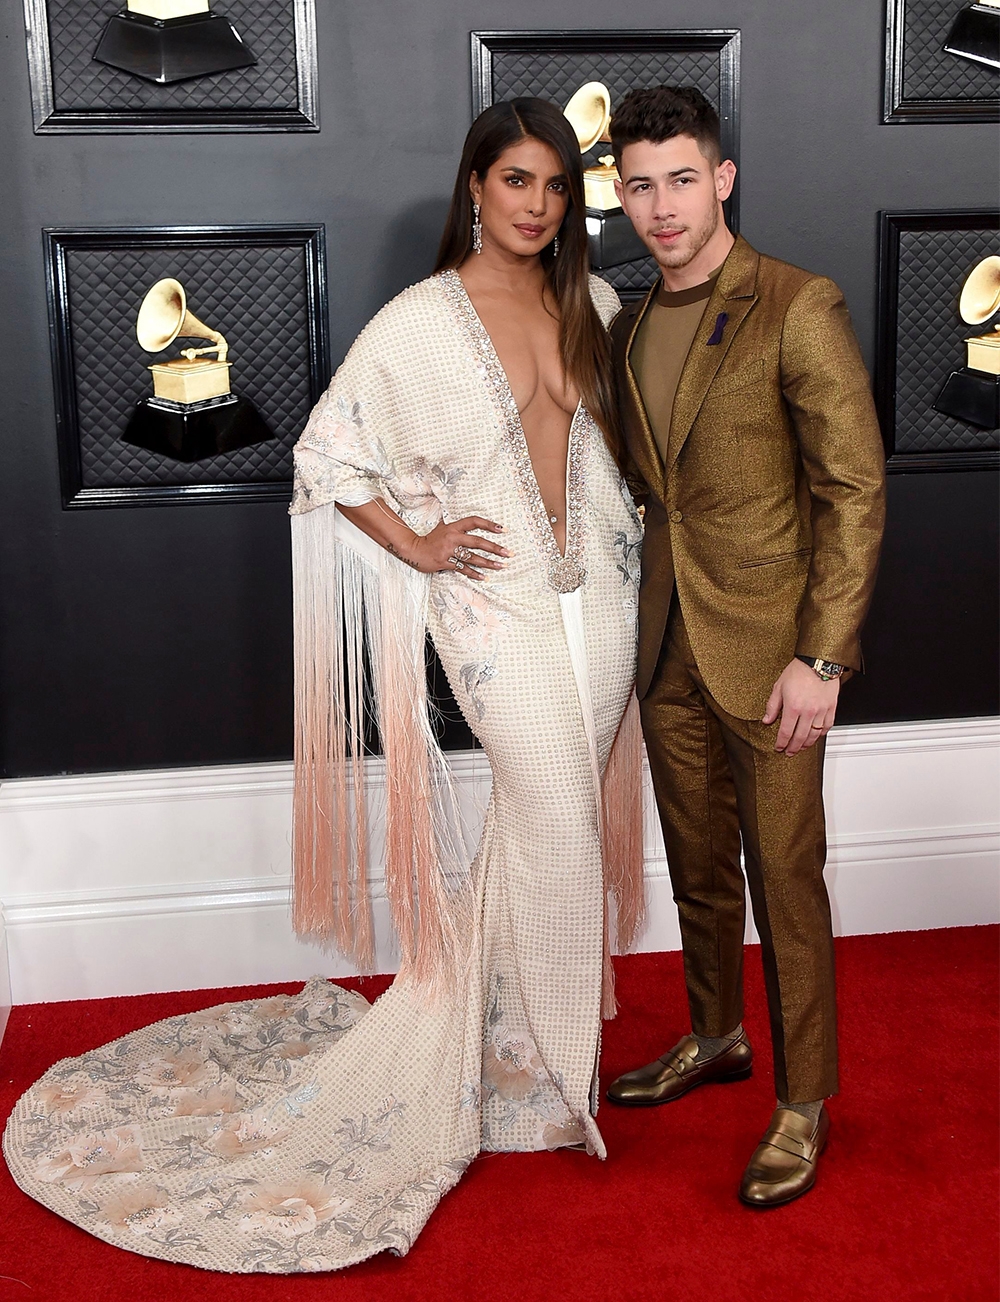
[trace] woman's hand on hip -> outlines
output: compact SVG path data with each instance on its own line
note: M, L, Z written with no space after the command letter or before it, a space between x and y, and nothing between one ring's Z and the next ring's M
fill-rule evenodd
M483 580L482 569L499 570L505 568L503 559L510 555L501 545L470 531L476 529L494 533L504 533L504 526L483 517L471 516L452 522L441 521L428 535L415 537L408 549L406 559L413 567L424 573L455 571L477 580Z

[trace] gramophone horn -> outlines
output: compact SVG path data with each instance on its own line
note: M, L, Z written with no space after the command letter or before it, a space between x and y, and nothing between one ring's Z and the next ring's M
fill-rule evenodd
M564 115L569 121L577 136L581 152L586 152L605 135L610 119L611 98L607 87L602 83L594 81L585 84L576 91L564 110Z
M210 339L219 344L218 355L220 360L225 360L226 346L222 335L201 321L187 309L185 292L180 282L173 278L164 278L154 284L144 297L137 316L136 334L142 349L151 352L161 352L179 335Z
M961 291L959 309L961 317L969 324L980 324L988 320L1000 307L1000 256L992 255L981 260L970 272Z

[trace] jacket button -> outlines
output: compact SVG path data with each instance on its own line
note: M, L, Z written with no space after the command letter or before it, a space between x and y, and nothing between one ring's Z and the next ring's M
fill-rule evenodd
M679 510L674 510L670 512L669 520L677 524L683 520L683 513Z

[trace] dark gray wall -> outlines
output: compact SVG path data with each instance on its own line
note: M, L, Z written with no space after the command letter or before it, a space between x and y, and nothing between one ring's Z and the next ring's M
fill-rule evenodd
M7 773L30 774L267 759L289 755L291 693L287 522L280 502L63 512L60 507L40 231L44 225L325 221L329 239L333 359L338 361L361 326L390 295L428 273L470 112L468 30L565 27L569 11L555 0L426 0L418 5L363 5L317 0L322 133L278 136L33 136L20 5L4 5L0 69L6 202L3 296L7 317L3 348L2 607L0 698ZM869 365L873 356L877 209L989 206L997 201L996 127L980 125L880 126L883 10L872 0L803 7L797 0L720 0L696 10L680 0L631 0L626 24L636 28L735 27L742 31L742 231L759 249L832 276L844 288ZM865 638L868 673L845 688L841 719L854 722L972 715L996 712L996 475L982 472L894 476L890 482L889 527L878 593ZM606 26L608 6L583 0L572 11L578 26Z

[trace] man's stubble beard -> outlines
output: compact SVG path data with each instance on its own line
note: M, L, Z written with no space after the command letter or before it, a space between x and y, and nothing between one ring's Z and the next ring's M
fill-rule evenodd
M670 269L678 269L688 265L700 252L713 236L718 228L720 217L719 205L714 201L712 207L701 226L691 235L692 243L689 251L665 249L655 246L654 256L659 264Z

